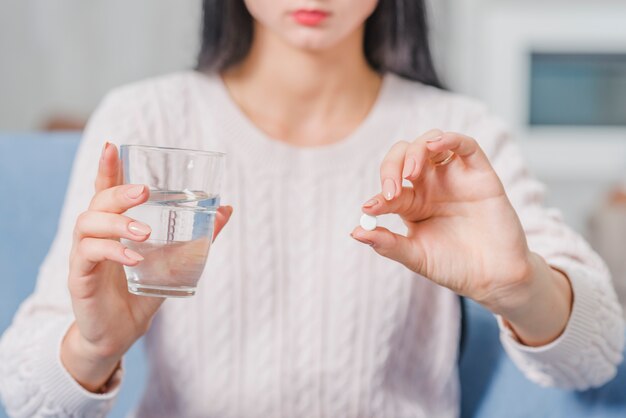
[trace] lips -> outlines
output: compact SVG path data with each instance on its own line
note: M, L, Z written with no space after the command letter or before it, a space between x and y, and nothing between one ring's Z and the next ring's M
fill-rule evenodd
M316 26L323 22L329 15L329 13L324 11L318 10L309 10L301 9L292 13L294 20L298 23L305 26Z

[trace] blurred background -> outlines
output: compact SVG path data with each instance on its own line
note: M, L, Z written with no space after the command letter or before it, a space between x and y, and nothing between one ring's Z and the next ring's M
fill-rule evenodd
M482 100L512 128L534 174L548 186L548 204L560 208L568 223L588 238L610 265L621 300L626 302L626 194L623 190L626 180L626 1L615 0L431 0L433 45L438 69L448 88ZM201 0L0 0L0 135L49 131L80 131L102 96L113 87L151 76L193 67L199 42ZM1 333L15 310L2 312Z

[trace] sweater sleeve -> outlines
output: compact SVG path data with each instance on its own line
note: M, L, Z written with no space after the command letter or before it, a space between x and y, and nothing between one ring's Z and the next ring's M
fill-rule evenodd
M74 380L60 361L60 346L67 330L74 320L69 293L67 289L68 263L75 220L81 212L85 211L94 193L93 186L101 151L105 141L117 143L134 141L143 134L137 113L136 99L126 92L118 92L107 95L92 117L87 127L77 153L56 237L40 269L34 292L22 303L11 324L0 340L0 396L10 417L104 417L111 407L119 389L120 372L116 373L109 384L110 390L104 394L95 394L87 391ZM45 178L41 181L45 188ZM22 280L18 276L12 280Z
M558 210L545 208L543 204L544 186L530 175L520 151L510 138L507 131L498 120L490 117L483 111L470 131L483 144L486 152L505 187L507 194L519 217L525 231L530 249L543 257L550 265L566 274L570 281L573 291L573 306L569 320L563 333L552 343L539 347L531 347L521 344L499 317L500 339L507 353L520 370L531 380L541 385L581 390L602 385L615 376L617 367L622 360L622 351L624 347L624 323L621 309L612 284L610 273L601 259L580 236L567 226Z

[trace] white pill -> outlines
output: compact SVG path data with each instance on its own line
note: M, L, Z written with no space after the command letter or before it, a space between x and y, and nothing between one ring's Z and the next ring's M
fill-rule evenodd
M368 231L370 231L374 230L377 226L377 217L366 214L363 214L360 219L360 226L364 229Z

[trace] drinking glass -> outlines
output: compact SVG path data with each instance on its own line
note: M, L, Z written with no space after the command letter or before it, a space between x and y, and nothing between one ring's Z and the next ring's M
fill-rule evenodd
M127 211L124 215L151 226L152 232L148 240L141 242L122 239L124 245L142 255L145 259L134 267L124 266L129 291L136 295L163 297L189 297L195 295L197 283L204 269L212 240L216 210L220 203L219 189L224 157L224 153L138 145L122 145L120 149L124 184L144 184L149 188L150 196L148 201Z

